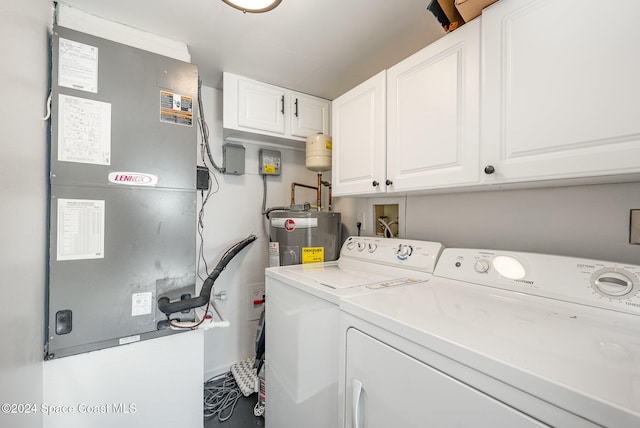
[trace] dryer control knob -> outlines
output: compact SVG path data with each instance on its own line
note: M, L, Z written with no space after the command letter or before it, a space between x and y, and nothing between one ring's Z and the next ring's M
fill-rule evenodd
M634 274L621 268L611 267L607 267L599 270L593 273L591 279L592 286L595 291L605 297L614 298L627 298L634 294L634 289L637 290L638 286L638 280Z
M489 271L490 265L489 261L485 259L480 259L475 262L474 267L475 271L479 273L485 273Z

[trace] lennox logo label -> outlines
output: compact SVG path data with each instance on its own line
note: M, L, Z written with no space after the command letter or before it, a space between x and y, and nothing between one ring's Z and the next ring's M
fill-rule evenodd
M158 178L154 175L142 173L132 172L111 172L108 176L109 182L116 184L128 185L133 186L157 186Z

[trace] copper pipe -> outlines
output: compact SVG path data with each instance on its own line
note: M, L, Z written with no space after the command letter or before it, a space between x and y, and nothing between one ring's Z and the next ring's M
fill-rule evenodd
M331 184L330 182L321 180L321 172L320 174L319 172L318 177L319 185L318 183L319 189L323 184L323 186L328 187L329 191L328 200L328 211L332 211L332 191Z
M313 186L306 185L301 183L292 182L291 187L291 205L295 205L295 188L296 186L317 190L317 188Z
M332 211L332 194L331 183L327 181L322 181L322 173L318 173L318 182L317 187L312 186L300 183L292 182L291 187L291 205L295 205L295 186L316 190L317 196L317 203L316 207L318 211L321 211L322 205L321 197L322 193L322 186L328 187L329 191L328 202L328 211Z
M322 180L322 173L318 172L317 176L318 180L317 191L317 210L321 212L321 204L322 204L321 200Z

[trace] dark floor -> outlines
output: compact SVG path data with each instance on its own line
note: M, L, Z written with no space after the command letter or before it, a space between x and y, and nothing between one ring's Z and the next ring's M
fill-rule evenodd
M254 416L254 407L257 402L257 394L255 393L247 397L241 396L236 405L232 415L227 421L221 422L216 418L205 420L204 428L213 428L217 427L226 428L241 428L264 427L264 418L261 416L258 417Z

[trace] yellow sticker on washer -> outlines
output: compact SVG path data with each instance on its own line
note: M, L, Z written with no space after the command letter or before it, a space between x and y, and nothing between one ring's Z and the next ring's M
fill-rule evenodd
M302 264L315 263L324 262L324 247L303 247L301 256Z

